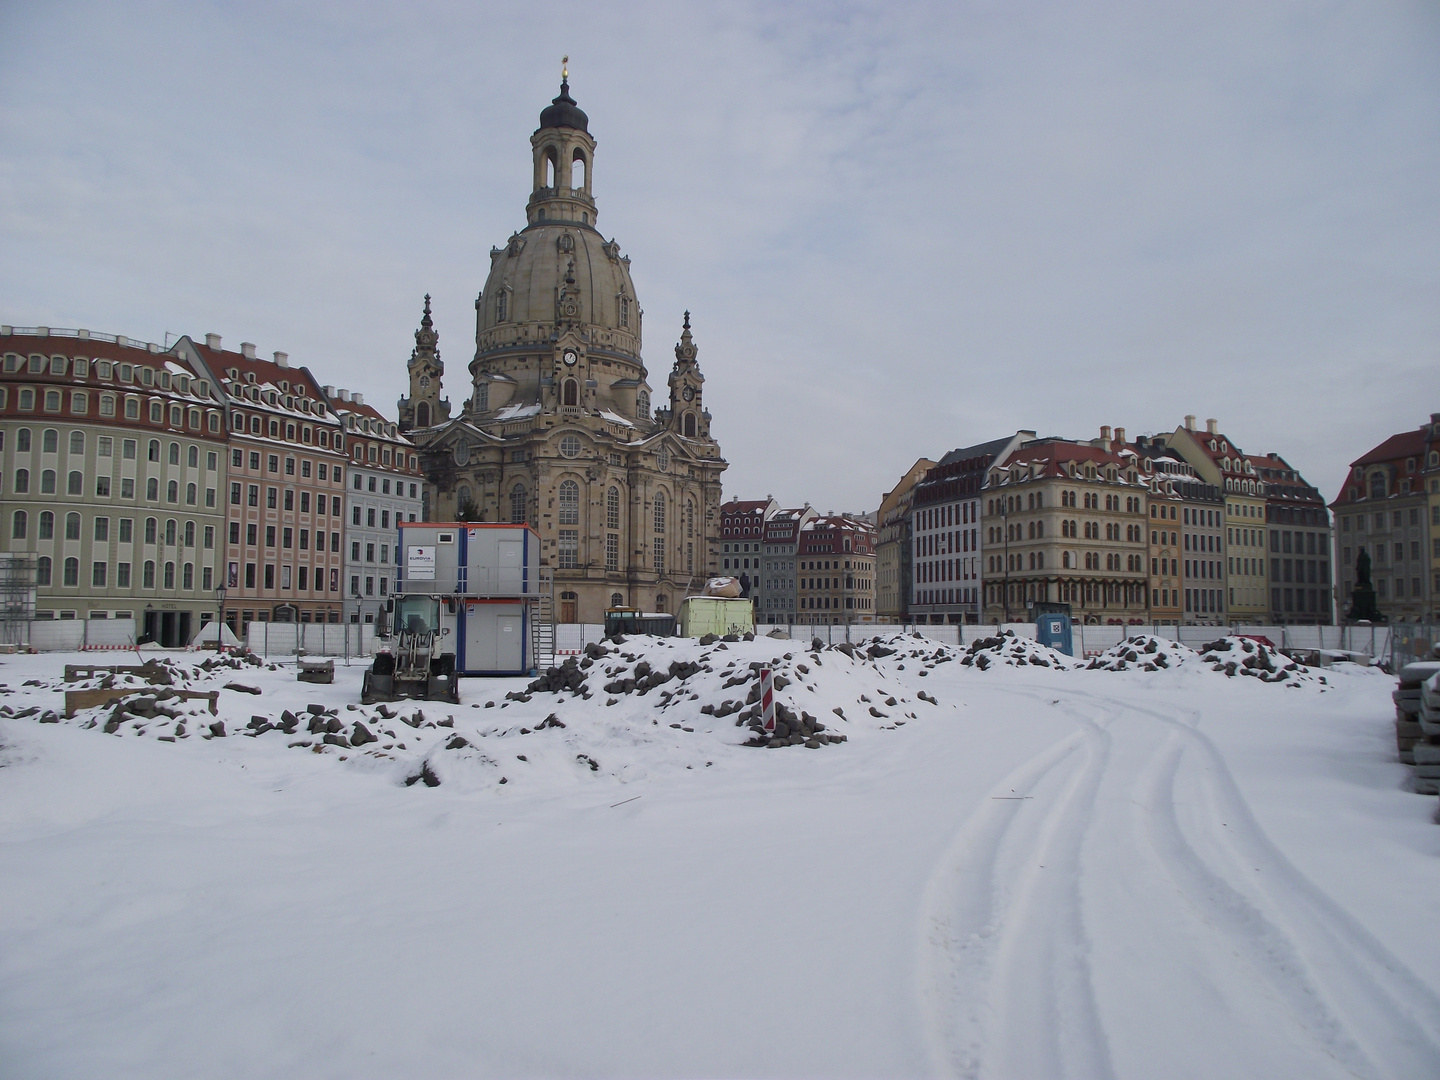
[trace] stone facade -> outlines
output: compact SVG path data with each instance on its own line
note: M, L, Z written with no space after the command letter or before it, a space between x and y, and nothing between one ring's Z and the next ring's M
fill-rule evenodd
M344 517L345 521L342 579L345 620L368 623L376 622L398 573L398 526L401 521L418 521L422 512L421 487L424 481L416 448L392 423L363 401L363 395L325 385L321 390L344 428L347 452L352 460L345 483Z
M154 345L91 332L0 327L4 379L0 379L0 494L6 510L0 526L6 550L35 558L38 572L35 612L37 619L135 619L137 632L167 646L183 645L217 611L217 569L225 512L220 500L226 474L224 404L212 381Z
M1382 613L1392 622L1440 621L1440 414L1432 414L1429 422L1414 430L1394 435L1353 462L1340 495L1331 506L1335 516L1335 547L1340 560L1338 600L1343 612L1348 611L1355 582L1355 566L1362 549L1370 555L1377 603Z
M927 458L920 458L906 472L894 489L886 493L876 513L877 525L876 560L876 613L881 619L900 622L908 620L912 597L912 507L915 487L937 463Z
M597 210L592 190L595 143L587 121L562 82L561 93L541 114L541 125L532 137L533 181L524 228L490 253L489 275L476 302L476 352L470 368L473 389L458 418L440 420L440 367L425 353L412 372L411 395L401 405L414 410L410 436L421 450L430 501L429 520L528 521L542 537L542 564L553 569L559 620L599 622L608 606L668 611L720 570L720 477L726 467L703 404L704 382L687 312L667 383L668 402L652 409L650 377L641 357L642 314L630 276L628 256L596 230ZM422 401L431 404L432 426L420 427Z
M870 523L848 515L816 516L800 528L797 556L797 622L801 624L841 624L874 622L874 527Z
M1107 428L1099 439L1086 443L1050 438L1027 442L990 468L982 513L985 559L985 621L1020 620L1039 602L1069 603L1074 621L1111 624L1141 623L1148 620L1148 480L1132 451L1111 439Z

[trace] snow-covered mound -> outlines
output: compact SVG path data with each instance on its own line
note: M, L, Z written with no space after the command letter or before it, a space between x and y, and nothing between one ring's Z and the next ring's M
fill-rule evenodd
M1093 658L1086 666L1088 670L1122 671L1133 668L1148 671L1178 668L1188 663L1193 665L1198 655L1191 649L1176 641L1151 635L1135 635Z
M1070 670L1076 666L1075 661L1069 656L1029 639L1018 637L1010 630L1001 635L978 639L970 643L960 662L966 666L973 666L983 671L996 664L1018 667L1031 666L1061 670Z
M1246 637L1226 636L1203 645L1199 651L1200 659L1209 665L1213 671L1232 677L1239 675L1256 677L1262 682L1283 684L1292 687L1298 687L1304 684L1327 685L1327 679L1261 642Z

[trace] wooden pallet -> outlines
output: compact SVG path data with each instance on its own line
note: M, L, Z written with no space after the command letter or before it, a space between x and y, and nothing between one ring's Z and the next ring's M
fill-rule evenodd
M117 702L132 696L155 694L151 689L133 688L123 688L65 691L65 718L72 718L77 711ZM210 713L217 715L218 691L204 692L173 689L165 701L201 699L207 701Z

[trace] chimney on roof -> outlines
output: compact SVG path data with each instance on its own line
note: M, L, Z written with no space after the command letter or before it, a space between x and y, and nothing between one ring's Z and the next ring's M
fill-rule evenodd
M1105 443L1108 449L1108 444L1110 443L1112 430L1110 426L1106 425L1102 425L1100 429L1100 440Z
M274 363L281 368L288 368L288 352L276 351L273 353Z
M1196 416L1193 414L1187 414L1185 417L1185 421L1184 425L1186 430L1193 431L1195 430Z
M1119 446L1123 447L1126 442L1126 433L1124 427L1115 427L1115 441Z
M1214 418L1208 418L1206 422L1207 426L1207 433L1213 435L1218 434L1218 420Z
M256 347L254 343L246 342L241 342L241 353L247 359L253 360L257 358L256 353Z
M364 405L363 394L359 392L354 392L351 396L353 403L357 405Z
M340 400L346 402L350 401L350 393L348 389L342 388L338 390L338 396Z
M205 342L207 349L214 351L221 351L221 335L213 333L207 333L205 336Z
M323 394L328 398L333 398L335 395L335 388L331 385L326 385L321 387Z

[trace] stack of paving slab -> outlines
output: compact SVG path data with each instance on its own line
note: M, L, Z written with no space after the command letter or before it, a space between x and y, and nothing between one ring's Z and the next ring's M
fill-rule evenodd
M1408 663L1402 668L1397 689L1392 694L1396 707L1396 723L1397 745L1401 761L1414 766L1417 792L1424 794L1440 794L1440 659Z

